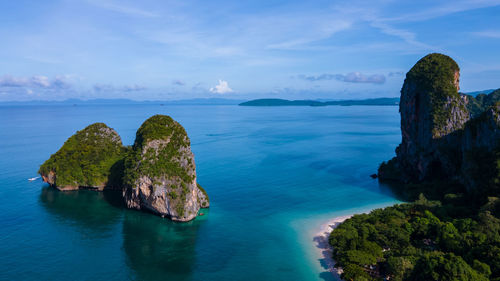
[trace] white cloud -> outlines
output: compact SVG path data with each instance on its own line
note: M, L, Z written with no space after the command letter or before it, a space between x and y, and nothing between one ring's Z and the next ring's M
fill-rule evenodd
M49 87L51 84L48 77L40 75L36 75L38 76L33 76L31 80L32 80L33 85L34 85L42 87Z
M89 3L96 6L110 11L127 15L131 16L140 17L151 18L158 17L158 15L152 12L145 10L129 6L122 5L124 4L122 3L117 3L102 1L91 1L87 2Z
M437 49L437 48L421 42L416 39L416 34L407 30L395 28L387 24L375 21L370 24L375 28L378 28L381 32L386 34L389 35L398 37L403 40L407 43L416 47L420 48L424 50L432 50Z
M317 81L330 80L334 79L339 81L353 83L362 83L383 84L387 81L385 75L381 74L366 75L359 72L352 72L345 75L343 74L331 74L327 73L315 76L314 75L310 76L304 75L298 75L297 78L313 82Z
M93 86L93 91L96 92L131 92L142 91L147 89L147 87L140 85L135 84L133 85L128 85L117 87L114 86L110 84L104 84L98 83Z
M475 32L473 33L474 35L482 37L493 38L497 39L500 38L500 31L490 30L486 31Z
M451 1L447 2L443 0L444 4L439 4L424 10L419 11L412 13L399 15L398 17L388 18L382 19L385 21L399 21L403 22L416 21L423 21L431 19L445 16L456 13L479 9L491 7L498 6L500 5L500 0L477 0L473 1L467 0L461 0L459 1ZM434 2L439 3L439 0Z
M142 91L147 89L147 87L146 86L134 84L135 85L126 85L121 88L123 91L127 92Z
M41 75L37 75L29 77L16 77L9 75L5 75L0 77L0 88L14 88L18 87L31 88L59 89L71 88L71 86L66 76L57 76L53 79L50 79L46 76Z
M223 80L219 80L219 84L214 87L210 88L210 92L220 94L230 93L234 91L229 87L228 82Z

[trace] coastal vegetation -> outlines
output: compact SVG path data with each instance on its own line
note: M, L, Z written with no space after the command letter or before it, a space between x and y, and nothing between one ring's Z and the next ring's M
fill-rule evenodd
M383 209L374 210L369 214L355 215L337 227L331 234L329 240L334 250L334 257L339 267L343 268L343 278L347 280L381 280L389 275L391 280L500 280L500 226L498 198L490 198L491 202L479 208L469 205L465 194L447 194L442 201L429 201L422 195L413 203L400 204Z
M500 280L500 115L499 90L473 97L459 94L459 67L450 57L440 54L430 54L419 61L408 73L401 92L401 127L403 140L396 150L396 157L380 165L378 176L380 180L390 185L398 197L411 203L399 204L388 208L375 210L368 214L356 215L347 220L331 232L329 240L337 266L343 270L341 277L348 280Z

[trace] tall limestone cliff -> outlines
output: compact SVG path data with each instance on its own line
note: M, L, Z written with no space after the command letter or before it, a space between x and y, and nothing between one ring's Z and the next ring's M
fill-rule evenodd
M386 163L382 163L379 169L379 176L381 180L396 180L404 182L421 182L438 180L452 180L463 184L469 189L477 185L478 180L471 171L478 167L476 162L482 162L477 156L479 152L490 155L495 155L499 139L498 105L491 106L496 96L484 97L479 101L470 96L459 94L459 86L460 70L456 62L448 56L435 53L426 56L417 62L413 68L407 73L401 92L401 100L400 104L402 143L396 148L396 157ZM490 107L482 113L478 113L486 103ZM476 112L470 112L472 107Z
M81 188L88 188L101 190L107 187L119 187L119 179L120 175L116 176L115 170L119 170L119 162L123 157L125 150L120 137L116 131L102 123L94 123L79 131L68 139L60 149L41 165L39 171L44 181L61 190L75 190Z
M491 106L477 117L469 121L466 126L461 135L461 144L462 158L460 180L468 189L490 191L490 194L500 194L500 101Z
M163 115L155 115L144 122L137 132L136 139L131 152L127 156L125 160L124 182L126 186L123 190L123 194L127 207L132 208L151 211L162 216L166 216L176 221L189 221L197 216L200 207L208 207L208 197L202 188L197 184L194 157L190 147L190 141L184 128L170 117Z
M439 167L435 165L443 160L437 148L450 133L463 128L464 124L469 120L469 114L466 107L467 99L459 95L459 68L455 61L449 57L441 54L430 54L421 59L407 74L401 93L401 100L400 105L402 142L397 150L397 158L409 180L424 180L433 174Z

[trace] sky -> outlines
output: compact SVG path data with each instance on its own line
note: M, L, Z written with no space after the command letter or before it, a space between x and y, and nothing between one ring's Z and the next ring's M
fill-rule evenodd
M405 73L422 57L431 52L445 53L455 59L461 67L461 92L500 88L500 0L409 1L403 0L337 1L251 0L230 1L220 0L180 1L158 0L129 1L125 0L17 0L0 2L0 101L95 99L172 100L202 98L250 99L257 98L320 99L356 99L399 96Z

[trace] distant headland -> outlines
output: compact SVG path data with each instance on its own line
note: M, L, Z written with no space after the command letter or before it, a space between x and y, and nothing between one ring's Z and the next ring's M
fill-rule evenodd
M392 106L399 105L399 98L372 98L374 99L351 100L324 101L308 100L297 100L275 99L257 99L245 102L238 104L241 106L324 106L337 105L346 106L361 105L384 106Z

